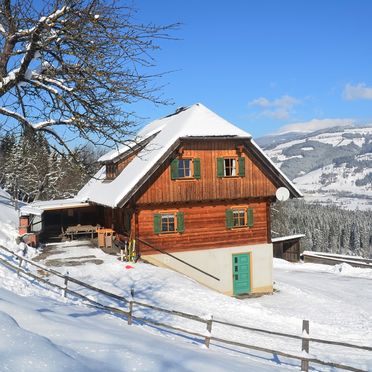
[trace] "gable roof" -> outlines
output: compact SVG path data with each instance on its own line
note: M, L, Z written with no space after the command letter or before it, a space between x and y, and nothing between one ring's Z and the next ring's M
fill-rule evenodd
M212 138L225 137L251 140L251 135L230 123L199 103L186 108L179 109L176 113L152 122L141 130L136 138L139 143L152 137L148 143L114 180L110 181L105 180L105 165L97 173L78 193L77 198L83 201L87 201L111 207L122 206L147 179L154 171L178 145L181 138L196 138L205 137ZM251 142L264 157L270 168L275 168L275 173L280 175L293 196L303 196L276 166L267 158L256 144ZM122 146L102 156L99 160L103 162L112 161L132 151L130 146Z

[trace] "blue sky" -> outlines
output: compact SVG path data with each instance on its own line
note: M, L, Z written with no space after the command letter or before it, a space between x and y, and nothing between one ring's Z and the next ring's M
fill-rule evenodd
M363 122L372 122L372 1L364 0L303 1L277 0L244 1L194 0L181 1L159 0L154 1L134 0L134 4L138 9L137 20L162 24L181 22L181 27L172 34L180 40L161 42L162 50L155 54L158 71L174 71L163 78L160 83L166 84L162 91L164 96L173 100L174 105L161 107L145 104L138 105L139 113L151 119L170 113L177 107L201 102L225 118L257 137L284 129L316 128L334 123Z

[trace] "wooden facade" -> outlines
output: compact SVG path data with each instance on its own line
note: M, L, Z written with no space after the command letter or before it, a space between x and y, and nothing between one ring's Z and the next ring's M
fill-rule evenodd
M156 170L123 208L105 208L105 226L144 241L155 247L171 252L211 249L218 247L240 246L267 243L271 241L269 207L277 187L268 175L264 173L258 161L241 140L225 139L217 139L210 140L183 140L178 147ZM184 230L165 233L154 231L154 216L159 213L179 213L183 213L184 223ZM198 159L198 177L191 176L179 179L172 179L171 162L175 159ZM226 211L231 208L251 209L254 221L252 226L228 228L226 224ZM244 175L222 177L218 175L217 162L218 158L233 158L244 165ZM143 243L138 243L139 252L143 255L157 253L152 249ZM117 166L126 166L135 154L118 161Z
M186 251L208 249L219 247L239 246L265 243L269 241L267 225L267 206L266 202L244 203L243 201L239 203L224 202L216 203L203 203L192 205L175 204L171 207L163 208L156 206L145 208L141 208L136 212L137 216L137 236L141 239L156 247L160 247L168 252ZM158 233L154 233L154 215L157 213L171 213L179 210L184 216L184 232ZM235 207L240 208L253 208L254 223L252 227L244 226L245 227L228 228L226 225L226 209ZM140 244L140 248L141 254L152 254L156 252L144 244Z
M181 153L175 152L166 162L165 161L139 191L135 201L136 205L183 202L193 202L215 200L232 200L248 198L267 197L273 197L277 188L271 180L263 172L258 163L249 152L245 150L241 141L215 139L206 141L193 141L183 142L180 147ZM176 157L190 159L200 159L200 178L183 179L171 180L170 161ZM245 176L241 177L237 176L233 177L217 177L217 158L226 157L236 158L243 157L245 160Z

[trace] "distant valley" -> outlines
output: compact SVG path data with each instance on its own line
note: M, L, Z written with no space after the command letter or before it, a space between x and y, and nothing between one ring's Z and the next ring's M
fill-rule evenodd
M258 139L257 142L269 156L299 188L305 194L305 200L330 205L337 205L347 209L372 209L372 124L363 126L334 127L312 132L295 132L266 136Z

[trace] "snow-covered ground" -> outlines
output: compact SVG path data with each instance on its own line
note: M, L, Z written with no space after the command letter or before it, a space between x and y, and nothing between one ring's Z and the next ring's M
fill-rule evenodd
M11 205L10 200L10 195L6 192L0 188L0 244L5 244L12 247L14 246L15 239L17 236L17 231L16 227L18 226L18 214Z
M168 370L193 371L256 371L299 370L299 362L249 350L241 350L238 354L230 347L214 345L207 351L202 345L202 340L144 325L127 326L124 320L88 307L80 301L72 299L64 300L59 293L45 289L26 279L18 279L14 273L0 265L0 361L0 371L60 371L68 369L75 371L86 370L122 371L135 370L163 371ZM208 289L188 278L172 271L141 263L127 265L97 249L70 244L66 247L56 247L54 253L43 261L59 260L58 270L115 293L129 298L130 289L134 287L134 297L142 302L203 316L213 314L214 318L250 326L300 335L302 319L310 319L310 336L372 346L372 270L353 268L347 265L331 266L312 264L293 264L280 260L274 262L275 293L270 296L240 300L228 297ZM261 335L257 333L228 328L213 323L212 335L293 353L300 354L300 341ZM368 352L311 343L309 352L318 358L351 365L366 370L372 370L372 358ZM135 307L135 315L146 316L180 327L205 333L205 324L198 323L152 311ZM85 256L95 256L103 264L87 263L81 266L62 266ZM90 293L92 299L118 306L123 305ZM316 365L311 365L316 370L332 370Z

